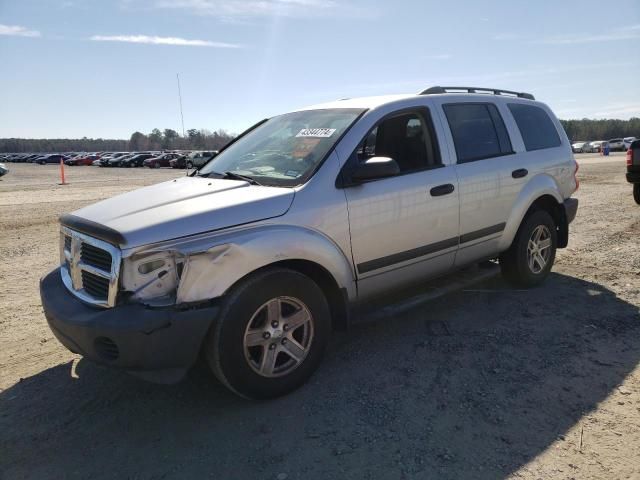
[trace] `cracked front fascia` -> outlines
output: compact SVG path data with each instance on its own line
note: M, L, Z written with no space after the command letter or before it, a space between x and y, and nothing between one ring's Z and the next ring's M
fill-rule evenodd
M307 260L323 266L333 275L339 287L347 289L350 298L355 298L355 284L352 264L334 243L318 232L289 225L266 224L258 225L253 224L218 232L209 232L188 238L175 239L134 249L123 251L123 259L136 258L141 255L145 256L160 252L172 252L183 265L179 281L176 298L176 304L205 301L220 297L242 277L262 267L288 259Z
M177 303L195 302L216 297L223 294L215 287L220 284L219 280L225 277L225 270L229 268L240 268L243 264L243 257L246 257L246 252L242 252L242 248L232 244L226 244L213 247L203 252L197 252L187 255L184 260L182 274L178 285L177 296Z

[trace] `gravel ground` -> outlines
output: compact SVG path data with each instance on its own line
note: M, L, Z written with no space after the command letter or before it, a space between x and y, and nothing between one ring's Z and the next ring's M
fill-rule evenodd
M350 332L335 335L322 367L306 386L285 398L263 403L246 402L225 391L202 366L195 368L183 383L169 387L149 384L125 374L98 367L65 350L51 335L42 313L37 287L39 277L58 263L56 216L97 200L181 174L170 170L132 170L83 167L67 168L69 186L57 186L57 167L10 164L11 173L0 181L0 429L0 478L89 478L350 479L471 478L640 479L640 207L632 203L631 186L624 181L624 156L617 154L607 159L582 154L580 209L571 230L570 247L559 252L554 272L543 287L528 291L514 290L497 278L394 317L356 325Z

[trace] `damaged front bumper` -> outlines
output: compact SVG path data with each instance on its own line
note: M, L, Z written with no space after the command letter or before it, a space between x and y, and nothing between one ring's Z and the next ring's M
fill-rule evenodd
M105 309L88 306L67 291L64 285L58 268L41 278L40 287L43 308L48 323L56 338L68 349L100 364L123 369L148 380L163 383L174 383L180 380L197 359L204 338L219 309L216 305L187 309L177 307L153 308L138 304L128 304Z

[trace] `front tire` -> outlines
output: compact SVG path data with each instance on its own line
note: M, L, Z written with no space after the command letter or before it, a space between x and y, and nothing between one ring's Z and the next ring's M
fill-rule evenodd
M633 196L636 203L640 205L640 183L634 183L633 186Z
M307 276L292 270L279 268L266 270L251 276L239 283L225 299L218 317L205 342L205 352L208 363L217 378L235 393L250 399L268 399L286 394L303 385L319 366L330 335L330 313L326 298L318 285Z
M500 256L500 265L503 276L511 283L526 288L537 286L543 282L551 271L555 258L557 246L557 230L554 220L548 212L543 210L536 210L526 217L522 223L510 248Z

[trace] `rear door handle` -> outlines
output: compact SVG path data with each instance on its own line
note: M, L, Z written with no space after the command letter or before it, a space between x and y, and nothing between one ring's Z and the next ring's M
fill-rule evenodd
M455 188L453 184L446 184L442 185L431 188L430 192L431 196L441 196L449 194L453 192Z
M512 177L515 178L522 178L528 175L528 170L523 168L515 170L512 173Z

